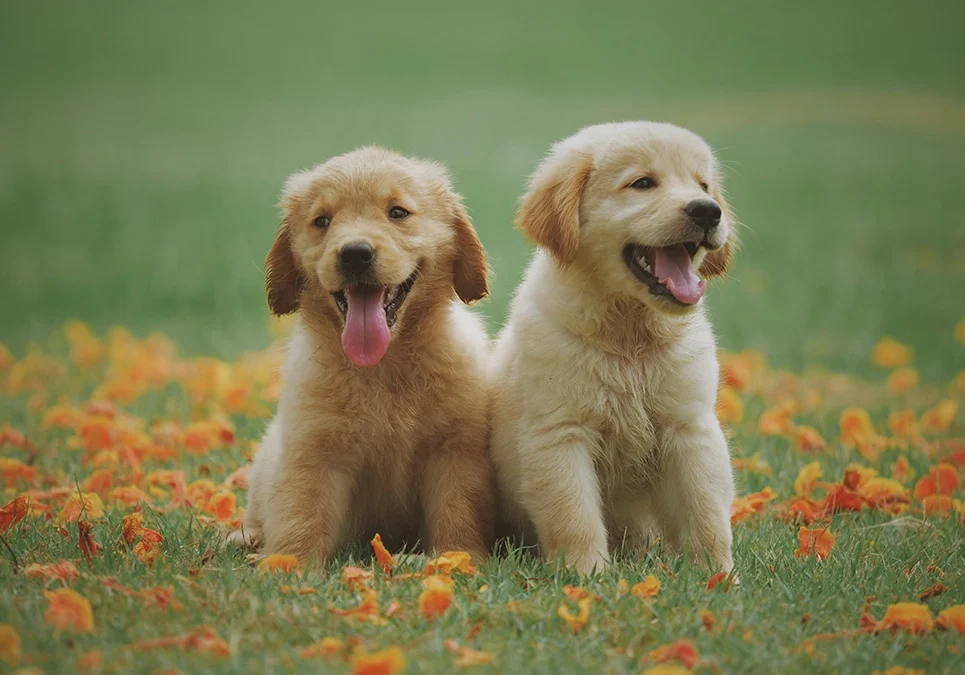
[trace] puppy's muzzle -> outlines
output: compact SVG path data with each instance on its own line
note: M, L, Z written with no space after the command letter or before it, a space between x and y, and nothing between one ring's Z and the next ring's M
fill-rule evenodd
M363 242L348 243L340 249L338 256L338 268L344 278L350 285L371 282L376 256L375 250L370 244Z

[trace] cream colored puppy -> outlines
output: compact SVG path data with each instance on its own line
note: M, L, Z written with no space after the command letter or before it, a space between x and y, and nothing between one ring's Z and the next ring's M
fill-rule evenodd
M515 296L508 322L497 343L491 369L494 386L492 449L505 515L519 531L534 528L543 554L551 560L564 555L567 563L583 574L602 567L614 546L640 545L654 527L672 547L708 557L722 570L732 569L730 510L734 486L727 444L715 414L718 373L715 340L701 300L708 277L724 275L736 242L735 223L724 200L718 166L709 146L695 134L670 124L629 122L589 127L555 145L532 178L517 215L517 225L539 247Z
M492 468L487 448L486 334L482 322L463 305L488 295L486 255L460 199L441 165L377 148L362 148L290 177L281 196L284 217L266 261L268 303L274 314L301 313L288 347L277 414L268 428L252 468L243 529L233 533L232 540L323 564L344 545L367 541L378 531L392 548L419 542L427 549L469 551L476 560L490 552L494 506Z

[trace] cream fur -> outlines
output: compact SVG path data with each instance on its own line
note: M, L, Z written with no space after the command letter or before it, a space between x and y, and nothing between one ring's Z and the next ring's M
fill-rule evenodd
M590 127L558 144L534 175L516 222L539 247L516 294L507 325L498 339L490 369L494 390L492 448L504 517L520 532L535 532L544 555L553 560L561 556L582 574L601 568L618 545L641 546L653 527L670 546L708 556L719 569L732 569L730 510L734 488L726 440L714 412L719 370L714 337L702 304L685 308L653 295L627 268L620 254L626 243L670 245L689 233L681 209L689 200L710 194L726 212L713 241L719 248L695 259L704 275L724 273L735 240L733 220L724 202L715 161L706 143L688 131L669 125L638 122ZM644 193L626 187L641 175L655 175L659 187Z

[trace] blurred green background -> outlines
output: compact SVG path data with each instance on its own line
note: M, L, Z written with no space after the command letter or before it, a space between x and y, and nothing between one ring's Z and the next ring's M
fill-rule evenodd
M551 143L586 124L623 119L661 119L688 126L706 137L720 153L734 207L745 224L744 246L730 280L707 296L723 347L763 349L778 365L870 369L867 352L883 333L914 346L924 378L943 381L965 365L965 351L953 344L952 327L965 313L965 46L965 2L795 2L482 2L239 3L235 2L57 2L3 3L0 25L0 290L0 339L18 353L73 316L102 329L114 324L169 332L187 352L229 356L268 344L262 265L276 226L278 190L286 174L362 144L377 143L442 160L450 167L492 258L494 297L482 307L496 329L530 251L510 223L526 178Z

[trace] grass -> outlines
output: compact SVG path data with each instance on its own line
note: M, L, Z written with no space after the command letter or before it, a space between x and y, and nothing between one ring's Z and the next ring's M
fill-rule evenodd
M818 379L825 402L795 419L818 428L832 449L817 458L832 481L849 461L870 462L841 448L837 417L848 403L867 406L882 433L889 413L907 406L919 414L940 399L965 360L952 328L965 313L965 232L958 207L965 170L965 95L958 30L965 16L961 3L817 2L788 6L744 0L687 4L490 2L473 9L442 2L240 7L235 3L64 3L47 1L11 7L0 24L0 229L0 340L21 358L33 345L66 359L62 324L80 317L100 334L119 323L142 335L157 329L173 337L185 358L206 353L229 362L270 342L261 268L278 216L273 204L286 174L363 143L378 142L445 161L469 205L495 270L492 298L480 308L496 330L529 252L510 224L525 179L550 143L587 123L626 118L670 119L704 134L721 155L733 204L747 229L732 278L707 297L722 348L763 351L772 367L797 373L831 371L859 378L842 395ZM368 648L402 644L411 669L448 670L453 660L442 644L449 637L497 654L495 669L503 670L635 672L641 654L683 636L723 672L872 671L896 662L946 673L962 668L961 637L951 634L862 636L818 643L812 656L800 643L814 634L856 628L864 597L874 595L873 615L940 580L929 564L941 566L948 592L927 602L934 612L962 600L963 526L954 519L895 519L879 512L835 515L831 526L839 542L826 562L795 559L796 532L771 506L765 516L736 526L741 591L706 593L706 571L655 550L587 582L522 556L487 562L480 578L460 579L454 607L433 624L417 616L418 583L377 583L383 608L397 596L405 616L383 627L347 624L326 611L356 601L335 576L305 578L319 592L295 597L279 593L279 579L254 573L239 555L219 551L196 578L187 573L221 536L192 510L148 511L148 523L165 536L164 559L147 569L115 544L124 508L94 521L94 535L106 547L89 568L79 557L76 538L32 519L4 536L19 564L75 559L84 576L71 585L93 602L97 630L91 635L56 634L45 622L41 582L17 573L7 549L0 549L0 622L16 626L28 661L47 672L71 672L82 652L102 649L107 670L316 670L320 663L298 658L297 649L325 635L358 635ZM94 470L86 454L66 448L72 432L42 429L42 410L60 399L82 404L105 373L69 367L63 379L45 380L43 404L6 383L0 398L0 422L24 431L38 449L34 456L7 444L0 454L33 462L48 483L82 484ZM762 410L779 399L776 385L741 393L748 411L731 436L735 457L761 453L773 475L741 474L743 493L772 486L784 502L806 457L787 438L763 436L755 424ZM145 472L164 466L218 482L238 465L267 418L235 414L236 442L205 455L144 464ZM883 334L912 346L922 384L909 394L890 394L868 354ZM132 652L131 642L211 624L232 647L228 660L168 651ZM182 385L175 381L123 407L138 417L188 422L195 411ZM556 613L564 583L581 583L601 596L580 634L568 635ZM102 586L105 574L132 588L173 585L183 611L160 611ZM653 572L664 586L649 606L632 597L615 598L618 577L633 583ZM939 457L907 451L917 477ZM705 606L718 618L715 631L703 631L696 611ZM874 465L888 475L897 454L889 450ZM963 436L960 414L941 438Z

